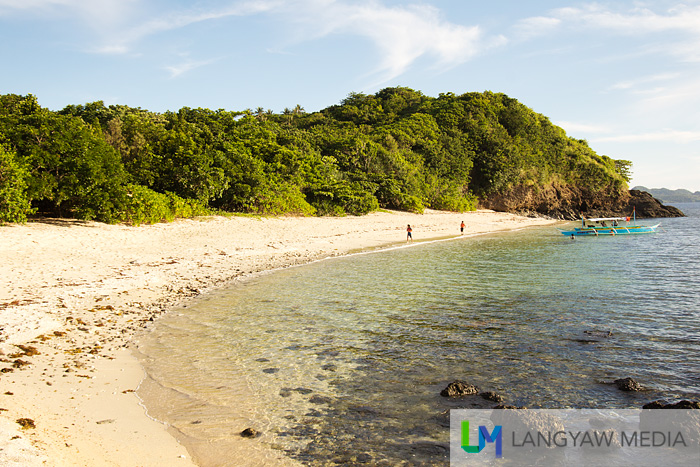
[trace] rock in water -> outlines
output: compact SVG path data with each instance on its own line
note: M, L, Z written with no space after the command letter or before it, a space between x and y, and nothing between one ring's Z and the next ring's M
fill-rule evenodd
M700 401L696 401L682 400L675 403L668 403L662 400L659 400L643 405L642 409L700 409Z
M258 436L259 432L256 430L252 428L247 428L241 432L240 435L245 438L254 438Z
M499 403L504 401L505 399L500 395L492 391L488 391L481 393L480 396L485 399L488 400Z
M441 391L440 395L444 397L458 397L468 395L477 394L479 391L478 387L475 386L462 381L457 380L450 383L446 388Z
M623 391L639 391L644 390L640 383L631 378L627 377L627 378L618 379L613 382L617 387L619 389Z
M650 193L637 190L630 190L631 197L628 204L628 212L632 212L633 207L635 209L637 218L650 218L673 217L685 217L684 213L677 208L672 206L663 205L661 201L653 197Z

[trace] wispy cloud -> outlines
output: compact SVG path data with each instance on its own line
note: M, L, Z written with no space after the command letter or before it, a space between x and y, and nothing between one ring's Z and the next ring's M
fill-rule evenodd
M128 27L121 30L102 45L94 47L91 51L99 53L126 53L132 50L135 44L144 39L165 32L180 29L198 23L216 20L234 16L247 16L269 11L280 5L280 1L269 1L259 0L255 1L237 2L224 7L207 10L201 9L171 12L164 15L143 21L133 27Z
M687 32L694 34L700 34L700 7L680 4L662 13L658 13L648 8L633 8L623 12L613 11L607 7L595 3L580 7L568 7L555 10L552 16L570 24L577 24L584 26L636 35L656 32L673 31Z
M194 60L186 60L180 63L163 67L170 73L170 77L174 78L178 77L183 74L198 68L206 66L211 64L217 61L217 59L211 59L207 60L202 60L198 61Z
M507 40L502 36L487 36L479 26L468 26L452 23L445 18L438 9L429 5L386 6L377 1L366 1L356 2L333 0L308 0L291 2L283 9L285 15L307 32L298 34L297 41L317 40L332 35L356 36L369 40L379 54L379 62L372 73L382 83L405 73L419 58L426 57L432 58L435 67L446 69L463 63L489 49L503 45Z
M649 84L653 84L661 82L666 82L678 78L681 73L661 73L648 76L640 77L630 80L621 81L613 84L607 90L637 90L641 87L645 87Z
M630 134L620 134L608 136L592 138L591 140L595 142L621 142L625 143L644 142L688 143L696 142L700 141L700 131L688 131L668 129L663 130Z
M547 35L556 30L595 30L629 36L642 36L660 33L677 33L678 37L664 41L663 46L655 47L655 52L678 56L683 59L691 61L700 61L698 43L700 36L700 6L680 4L660 12L649 8L635 7L614 10L607 6L596 3L592 3L578 7L565 7L552 10L548 15L522 19L515 27L515 33L525 38Z
M503 45L507 40L501 35L488 36L478 25L464 25L451 22L435 7L422 3L389 6L378 0L258 0L201 2L188 9L174 9L149 17L145 14L150 2L141 0L0 0L0 13L5 10L43 12L62 11L83 18L98 34L89 51L100 54L136 54L143 39L184 28L194 24L234 17L245 17L258 14L267 14L269 20L278 22L288 44L295 44L323 39L336 34L368 40L379 58L371 74L377 81L384 82L403 74L419 59L426 58L439 70L445 70L465 62L489 49ZM174 70L187 69L176 66Z
M562 20L559 18L553 17L540 16L522 19L515 26L515 30L516 36L521 39L528 39L547 34L561 26Z
M609 126L602 125L598 124L591 124L576 122L563 121L554 122L554 124L559 126L565 130L569 135L577 133L598 134L607 134L611 132L611 130Z
M67 16L80 18L85 24L100 27L122 21L132 12L139 0L0 0L0 15L11 13L17 13L41 16Z

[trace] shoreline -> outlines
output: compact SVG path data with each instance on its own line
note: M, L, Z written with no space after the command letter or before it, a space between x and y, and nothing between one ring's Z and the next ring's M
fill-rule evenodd
M145 372L131 349L136 333L149 326L159 315L197 295L258 274L327 258L405 247L405 224L412 224L415 242L410 246L532 226L554 224L560 221L483 210L467 213L428 211L423 214L379 212L360 217L320 218L296 218L214 217L135 227L50 218L26 224L0 227L3 237L0 270L0 362L2 388L0 411L0 464L15 465L195 465L190 454L175 438L166 425L150 417L135 392L145 380ZM36 427L22 429L16 419L31 419ZM466 222L465 236L459 234L459 221Z

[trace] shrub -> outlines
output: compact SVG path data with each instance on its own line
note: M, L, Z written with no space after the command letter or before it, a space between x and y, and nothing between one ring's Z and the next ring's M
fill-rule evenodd
M185 218L210 214L210 210L199 202L195 200L188 200L171 193L163 194L139 185L128 185L128 200L125 204L120 220L135 225L139 225L145 223L149 224L161 222L169 222L178 217Z
M0 223L7 222L26 222L27 216L34 212L27 196L27 184L26 180L28 173L25 167L17 161L14 153L9 151L0 144Z

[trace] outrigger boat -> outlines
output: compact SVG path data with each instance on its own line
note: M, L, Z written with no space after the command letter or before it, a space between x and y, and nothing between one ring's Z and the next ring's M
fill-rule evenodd
M643 225L636 225L636 209L633 215L633 224L629 225L630 217L589 218L582 218L582 225L571 230L558 229L563 235L570 236L581 236L620 235L655 233L661 223L649 226ZM620 222L626 222L622 226Z

